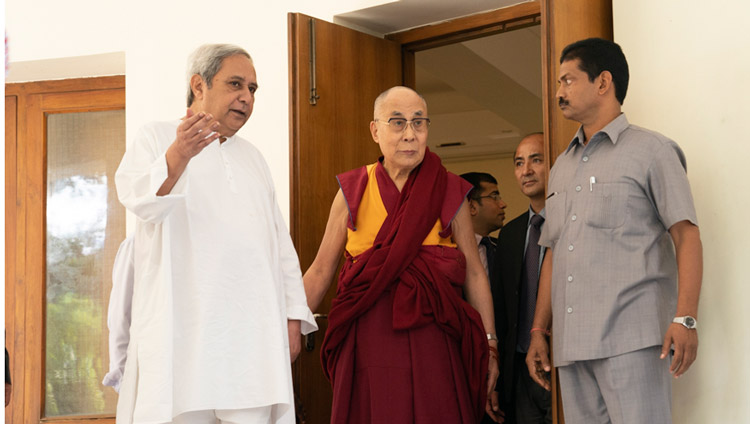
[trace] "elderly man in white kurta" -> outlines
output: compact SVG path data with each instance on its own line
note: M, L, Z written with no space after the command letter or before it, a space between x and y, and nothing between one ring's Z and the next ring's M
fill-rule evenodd
M270 172L260 152L249 142L235 135L252 113L257 82L251 57L238 46L210 45L200 47L192 56L187 113L181 121L146 124L136 135L135 140L126 153L115 177L119 200L137 216L135 239L135 274L129 347L117 411L117 423L295 423L290 363L300 351L300 335L318 329L306 302L298 259L278 207Z

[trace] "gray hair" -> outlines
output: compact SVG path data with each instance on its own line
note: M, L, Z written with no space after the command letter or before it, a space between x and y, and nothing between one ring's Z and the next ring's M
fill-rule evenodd
M194 100L194 95L190 83L192 76L198 74L206 83L208 88L211 88L213 79L220 69L224 59L234 55L242 55L248 58L252 64L252 59L249 53L239 46L228 44L207 44L199 47L191 54L188 63L188 71L187 106L190 107Z

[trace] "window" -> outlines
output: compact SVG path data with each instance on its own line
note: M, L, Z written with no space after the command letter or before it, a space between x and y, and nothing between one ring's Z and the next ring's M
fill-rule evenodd
M6 127L13 126L6 133L6 279L6 344L11 355L11 374L13 378L13 395L11 406L6 409L6 422L73 422L84 418L88 421L113 422L117 396L111 388L102 386L101 381L109 366L106 318L113 259L125 234L125 209L119 204L114 187L114 174L125 149L124 77L107 77L6 85L6 105L16 106L13 113L6 113Z

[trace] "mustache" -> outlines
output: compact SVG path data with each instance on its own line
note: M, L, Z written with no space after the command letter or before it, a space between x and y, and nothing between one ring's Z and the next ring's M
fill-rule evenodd
M559 98L558 103L559 106L568 106L569 104L570 103L566 100L562 98Z

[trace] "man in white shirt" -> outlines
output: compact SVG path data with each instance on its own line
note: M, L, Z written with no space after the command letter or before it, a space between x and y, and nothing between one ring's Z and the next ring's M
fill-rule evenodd
M290 363L300 351L300 335L317 329L306 301L298 259L279 208L268 166L259 151L249 142L235 135L250 117L258 84L252 60L246 50L230 45L205 45L194 51L189 69L188 111L181 121L149 123L138 131L115 176L119 199L138 218L135 233L135 272L129 345L117 412L117 423L295 423Z

